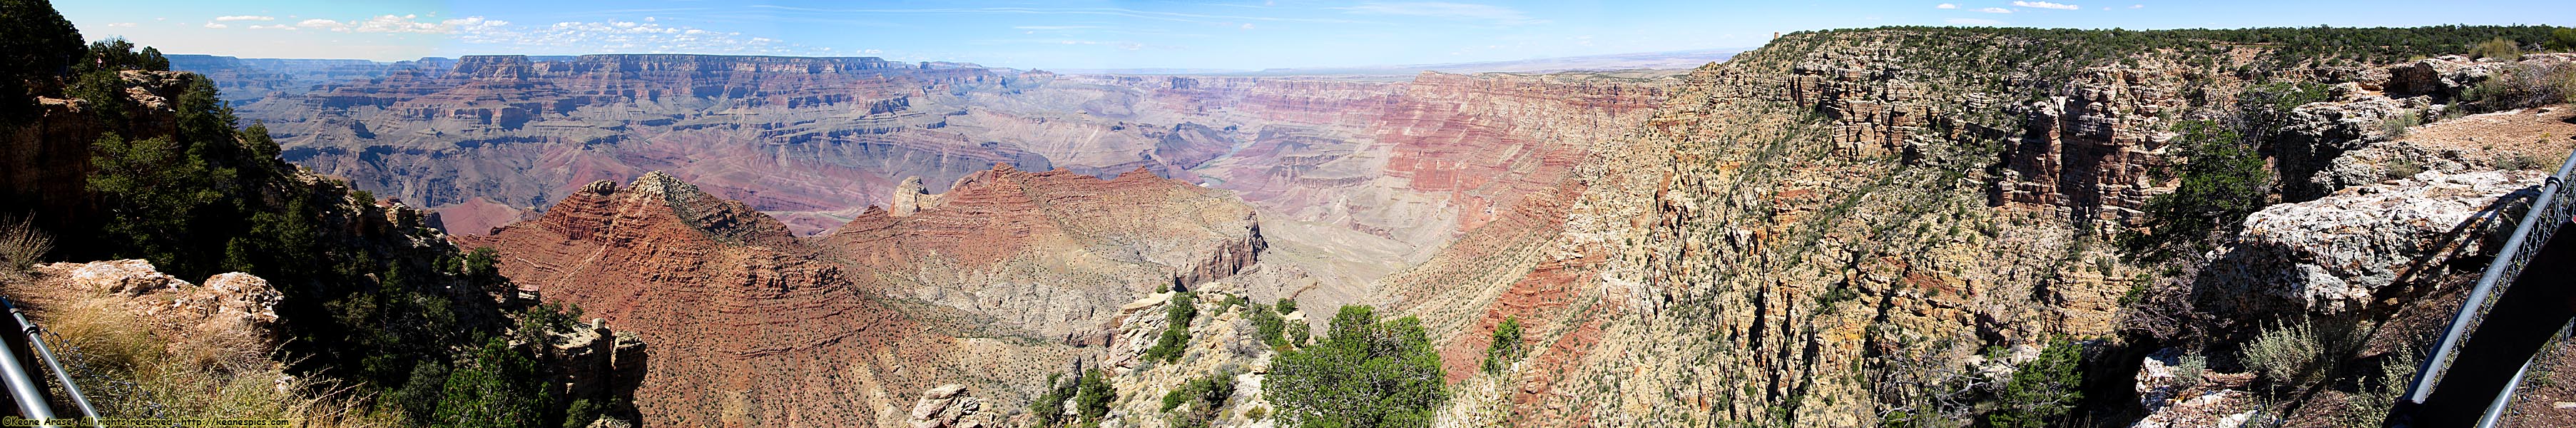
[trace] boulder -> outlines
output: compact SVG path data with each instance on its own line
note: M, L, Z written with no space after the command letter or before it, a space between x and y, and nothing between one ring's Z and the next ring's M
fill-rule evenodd
M2544 176L2530 171L2490 171L2456 174L2427 171L2410 178L2353 188L2313 201L2270 206L2248 217L2238 241L2211 264L2209 283L2227 288L2217 295L2235 299L2235 307L2260 311L2283 308L2322 313L2344 312L2364 307L2384 288L2424 278L2451 260L2491 253L2520 211L2512 206L2535 193Z

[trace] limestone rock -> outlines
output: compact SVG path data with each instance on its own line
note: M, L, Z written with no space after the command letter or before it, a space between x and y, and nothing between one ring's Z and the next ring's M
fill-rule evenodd
M2247 217L2240 240L2212 264L2213 283L2245 291L2235 303L2239 308L2258 309L2286 304L2291 309L2319 312L2340 312L2362 308L2383 288L2420 277L2448 260L2492 252L2491 234L2515 219L2520 211L2497 203L2500 197L2522 198L2535 191L2543 177L2536 173L2515 171L2489 171L2458 174L2427 172L2403 180L2348 189L2315 201L2270 206Z

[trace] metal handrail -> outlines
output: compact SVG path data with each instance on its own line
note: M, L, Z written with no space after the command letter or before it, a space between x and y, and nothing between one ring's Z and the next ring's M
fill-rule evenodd
M20 326L31 348L54 374L55 378L63 388L65 393L87 419L93 427L103 427L99 414L74 382L69 373L45 344L41 337L41 330L38 325L27 318L23 310L11 300L0 296L0 307L5 307L10 314Z
M2499 284L2508 284L2519 277L2529 260L2545 246L2560 226L2569 220L2570 205L2576 205L2576 188L2565 185L2571 174L2576 174L2576 153L2571 153L2554 175L2547 179L2540 193L2496 258L2488 267L2449 325L2431 357L2426 359L2415 377L2405 401L2422 405L2451 364L2454 352L2464 340L2472 324L2481 321L2491 305L2490 298Z

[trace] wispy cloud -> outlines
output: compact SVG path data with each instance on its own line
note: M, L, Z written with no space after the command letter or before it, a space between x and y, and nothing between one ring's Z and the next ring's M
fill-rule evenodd
M228 28L229 26L225 24L215 23L210 22L203 25L206 28L217 29Z
M1440 2L1408 2L1404 3L1367 3L1356 6L1338 8L1349 13L1383 15L1414 16L1464 20L1487 21L1497 24L1510 25L1541 24L1549 21L1529 17L1526 13L1509 7L1479 4Z
M116 23L105 24L109 27L128 28L136 27L140 24L131 22L120 22Z
M509 25L509 21L485 19L479 16L430 22L416 20L420 17L415 14L405 15L383 15L361 20L338 21L327 19L309 19L295 23L296 27L328 30L336 32L382 33L459 34L494 29Z
M1952 25L1971 26L2000 26L2007 24L2002 21L1988 19L1966 18L1954 18L1945 20L1945 22Z
M1936 9L1957 9L1960 7L1958 5L1949 3L1942 3L1935 6Z
M2077 5L2055 3L2043 1L2017 1L2010 3L2015 6L2047 9L2070 10L2077 10L2081 8Z
M300 30L300 28L285 24L276 24L274 25L252 25L245 28L251 29L268 29L292 31Z
M233 16L222 16L214 18L217 21L271 21L276 18L269 16L243 15L235 15Z
M1999 7L1988 7L1975 10L1975 11L1979 12L2001 14L2006 14L2013 13L2013 10Z
M2144 7L2144 5L2142 4L2134 4L2128 7L2131 9L2140 9Z

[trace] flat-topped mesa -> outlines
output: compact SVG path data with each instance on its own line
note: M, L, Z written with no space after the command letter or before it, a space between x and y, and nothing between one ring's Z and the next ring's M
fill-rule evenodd
M514 78L523 79L538 75L530 59L523 55L467 55L459 58L449 73L450 77L474 79L503 78Z
M1248 271L1267 246L1252 210L1225 192L1156 176L1141 167L1107 180L1060 169L1032 173L997 163L993 168L964 176L942 194L923 193L916 179L898 187L893 211L872 209L826 236L823 245L846 260L887 274L912 278L918 298L989 314L1039 332L1062 335L1099 321L1136 295L1176 286L1185 288ZM995 300L978 296L1009 295L1021 298Z

